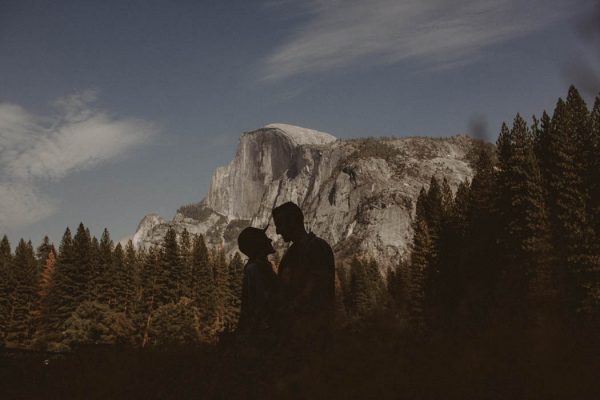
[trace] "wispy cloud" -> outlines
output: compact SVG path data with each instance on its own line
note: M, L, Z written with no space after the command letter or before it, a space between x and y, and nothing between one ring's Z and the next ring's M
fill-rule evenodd
M378 64L393 63L405 60L419 61L434 69L463 64L465 60L473 59L488 46L530 33L566 16L574 9L572 2L564 0L532 0L525 2L514 0L312 0L306 2L306 12L311 16L306 23L266 59L263 70L263 78L267 80L280 80L301 74L319 72L348 67L355 63Z
M95 108L93 104L96 99L96 93L91 90L56 100L57 114L50 116L40 116L29 112L20 106L8 103L0 103L0 227L11 227L23 225L43 219L56 211L56 202L40 191L40 185L48 181L57 181L74 172L91 168L106 161L125 154L137 146L147 143L157 133L157 129L147 122L131 118L119 119Z

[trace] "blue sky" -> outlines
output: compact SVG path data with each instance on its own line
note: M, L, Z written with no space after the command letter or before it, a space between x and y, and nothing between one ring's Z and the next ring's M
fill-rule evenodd
M58 243L67 225L73 228L82 220L96 236L107 226L116 240L133 233L142 216L153 211L170 219L179 205L198 201L205 195L213 169L231 160L240 134L273 122L294 124L331 133L338 137L405 135L447 136L468 132L474 124L484 125L488 139L494 141L501 122L511 120L518 111L527 116L549 108L575 82L590 103L600 89L600 8L594 0L402 0L126 1L53 1L3 0L0 6L0 234L7 234L14 244L21 236L38 244L45 233Z

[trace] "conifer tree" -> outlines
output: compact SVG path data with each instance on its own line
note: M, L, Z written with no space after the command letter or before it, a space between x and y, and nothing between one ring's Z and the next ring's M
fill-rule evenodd
M148 344L154 346L160 346L164 347L175 346L186 346L193 345L199 342L201 337L200 326L198 316L198 312L191 299L183 297L176 303L171 303L163 305L154 311L152 315L152 324L149 331L148 338L149 336Z
M108 305L111 297L112 285L112 272L114 245L110 237L109 230L105 228L101 236L96 254L97 258L97 263L95 267L92 280L93 294L93 298L99 303Z
M346 307L352 315L359 317L364 316L367 314L371 307L371 303L369 293L369 286L365 267L362 261L354 256L350 264L350 271L348 297L346 301Z
M89 266L89 280L87 290L87 299L91 301L97 301L98 292L97 287L100 281L99 277L100 269L100 244L97 238L95 236L90 239Z
M493 161L490 153L486 148L482 148L475 165L475 174L470 185L467 223L468 229L465 235L465 245L461 256L463 259L457 272L460 277L461 283L459 291L462 295L461 302L469 320L476 324L484 322L495 300L496 283L498 279L498 261L497 232L498 228L497 195Z
M425 328L425 281L432 244L426 221L423 217L417 216L414 225L414 234L411 249L411 255L408 282L408 308L409 320L414 329L421 330Z
M228 331L234 331L237 326L240 313L242 288L243 272L244 264L239 253L236 252L230 261L227 267L228 273L228 282L227 299L225 305L225 326Z
M157 308L158 278L159 272L161 267L160 262L160 251L156 246L152 246L144 255L141 266L140 277L141 290L140 291L140 300L138 304L138 323L142 333L142 348L148 344L151 321L153 311Z
M394 268L390 268L387 273L386 280L387 290L392 303L391 304L398 315L405 315L406 312L408 284L407 279L409 268L409 262L404 258L400 258L398 265Z
M567 105L562 99L558 101L552 118L548 141L545 166L545 177L549 219L552 232L552 245L554 249L554 256L560 268L559 280L567 283L562 291L562 296L565 300L566 307L573 311L577 309L582 301L581 292L581 275L588 265L590 253L589 241L590 237L589 226L586 211L586 195L582 191L584 181L581 172L577 143L574 132L582 122L570 113L581 116L582 112L578 100L571 98L571 104Z
M197 305L200 321L201 332L204 340L212 336L214 329L217 316L217 290L215 278L211 264L209 262L208 250L205 244L203 236L199 235L194 238L192 249L192 275L193 299Z
M445 216L444 211L442 187L439 184L435 176L432 176L427 194L424 198L425 206L421 217L425 220L431 243L431 246L429 251L425 276L424 289L425 300L427 307L431 309L434 304L440 301L440 296L439 292L441 283L440 280L441 267L440 262L440 245L442 230Z
M62 331L64 322L69 318L71 314L78 306L81 301L81 293L79 292L81 285L81 277L77 275L80 271L77 265L77 256L74 244L69 227L64 234L60 245L54 272L53 282L44 301L42 302L41 313L41 319L42 325L40 335L43 342L61 340Z
M37 287L38 287L38 298L41 300L46 298L48 294L52 284L56 261L56 256L54 250L48 251L46 262L45 262L41 271Z
M73 263L74 275L77 279L73 281L75 295L80 303L90 297L89 290L90 283L92 276L92 271L90 267L91 255L91 238L88 230L84 226L81 222L73 239L73 242L75 254L75 259Z
M49 253L53 251L56 256L56 252L53 244L49 240L48 236L44 236L42 243L38 247L36 251L36 256L38 263L38 271L41 272L43 268L47 261Z
M109 301L109 306L118 312L123 312L127 309L126 296L128 280L127 271L125 265L125 255L122 247L120 243L118 243L115 248L112 259L113 261L111 268L111 274L112 278L111 287L111 298Z
M9 323L7 329L7 341L19 345L23 345L30 337L32 333L30 328L31 314L36 301L37 262L35 258L33 247L30 242L26 242L21 238L15 250L15 255L13 263L12 280L13 284L12 307Z
M180 274L181 280L179 283L179 296L182 297L192 298L193 287L192 270L192 246L191 237L187 229L184 229L180 236L179 246L181 259L181 265L183 269Z
M134 311L135 306L137 289L140 285L139 278L140 269L139 260L134 248L132 240L129 240L126 245L125 249L124 268L124 272L123 279L124 283L123 292L123 311L127 316L131 316Z
M504 245L503 286L500 290L505 304L509 304L513 315L524 310L527 293L533 284L536 288L537 298L552 291L551 285L550 248L549 228L546 213L541 176L534 150L534 136L521 116L517 114L511 132L510 155L506 158L500 158L499 181L503 183L502 187L504 191L501 197L506 203L501 204L504 237L502 241Z
M0 242L0 344L4 338L7 325L10 318L11 310L11 304L12 286L11 282L12 264L12 260L11 247L8 239L5 234Z
M230 293L228 266L225 255L223 247L213 250L210 260L213 272L216 289L216 305L217 303L216 322L215 329L219 332L226 328L226 312L227 302L230 297Z
M592 147L589 174L589 187L590 197L589 208L590 218L592 222L596 238L600 238L600 96L596 96L594 106L590 116L591 146ZM596 246L594 250L595 255L600 257L600 251L598 241L596 241Z
M157 276L157 285L156 302L157 306L170 303L177 303L179 299L179 284L181 280L183 269L175 229L169 228L165 235L161 251L160 260L161 267Z
M35 329L40 329L42 321L41 319L42 315L42 305L44 304L52 286L54 278L56 259L55 249L51 248L47 255L47 258L41 269L37 283L37 302L34 309L32 319L32 324Z

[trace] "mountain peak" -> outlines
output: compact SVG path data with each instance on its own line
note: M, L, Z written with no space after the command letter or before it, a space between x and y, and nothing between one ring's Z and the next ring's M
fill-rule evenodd
M330 143L336 140L336 137L328 133L292 125L280 123L272 123L265 126L263 129L275 129L279 131L287 137L293 142L298 145L307 144L325 144Z

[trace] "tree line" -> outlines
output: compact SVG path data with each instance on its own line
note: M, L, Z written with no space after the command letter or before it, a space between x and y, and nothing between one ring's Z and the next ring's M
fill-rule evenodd
M414 237L407 255L383 277L376 261L356 256L346 267L337 269L338 312L348 321L360 321L381 311L413 330L453 332L476 329L498 323L535 327L596 326L600 319L600 100L598 96L591 111L575 88L571 87L565 100L559 99L551 116L546 113L528 123L518 113L510 126L503 123L495 147L482 143L473 150L474 177L453 191L446 180L433 177L427 189L423 188L418 196L413 223ZM6 236L0 243L0 337L6 346L58 350L89 344L120 344L146 347L216 342L222 332L234 332L239 317L243 263L238 253L229 259L222 249L208 249L202 236L168 229L160 245L136 250L130 240L125 246L115 245L106 229L98 241L81 223L73 237L67 228L57 251L46 237L35 251L31 242L19 241L13 254Z
M584 328L598 323L600 315L600 98L596 97L591 112L575 87L570 86L566 100L559 99L551 117L545 111L539 120L534 116L530 125L518 113L510 126L503 123L494 150L482 145L477 152L473 180L462 183L454 194L445 180L431 179L428 189L423 188L418 198L413 226L414 234L410 255L389 275L388 284L393 302L414 328L421 329L443 328L450 331L463 327L479 327L507 321L522 326L555 327L570 325Z
M31 242L19 241L13 254L8 240L5 235L0 243L0 336L5 346L56 351L67 350L83 345L167 346L200 343L213 343L221 332L235 330L240 309L241 288L243 263L238 253L228 259L223 249L208 249L202 236L190 235L185 229L179 236L172 228L167 231L161 244L145 249L135 249L130 240L125 246L114 244L106 228L99 240L90 235L89 229L80 223L74 236L67 227L57 252L46 236L35 252Z

